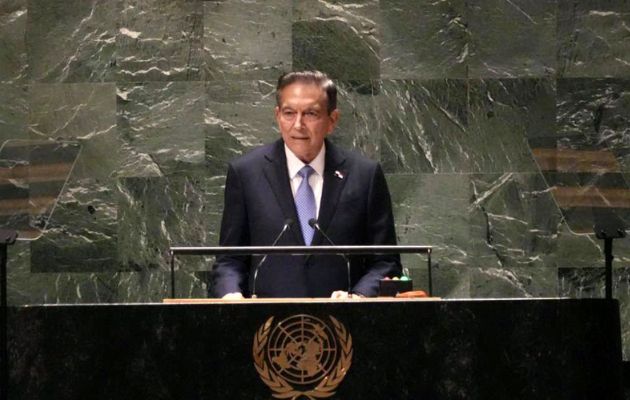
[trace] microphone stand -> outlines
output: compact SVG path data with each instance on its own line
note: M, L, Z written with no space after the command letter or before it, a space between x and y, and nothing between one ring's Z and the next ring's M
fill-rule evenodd
M8 349L8 314L7 291L7 273L8 251L8 246L15 243L17 236L17 232L15 231L0 229L0 319L0 340L1 346L0 350L1 366L0 399L8 399L9 370Z
M604 241L605 275L605 298L609 300L613 298L612 269L613 257L613 240L626 237L626 223L614 212L607 209L593 209L593 216L595 220L594 231L597 238Z
M340 256L343 257L346 262L347 272L347 279L348 289L347 291L348 295L352 295L351 278L351 268L350 259L343 253L339 253ZM316 219L313 218L308 221L308 224L322 234L323 237L327 240L330 245L337 246L330 238L321 228Z
M257 298L256 291L256 284L257 280L258 272L261 267L266 260L269 254L267 252L262 258L259 263L257 263L254 269L251 298ZM276 246L280 239L286 232L290 228L293 223L293 219L287 219L282 229L273 242L271 246Z
M605 298L609 300L613 298L612 287L612 265L614 257L613 254L613 240L616 239L625 237L626 235L625 231L621 230L614 232L607 232L602 230L600 231L596 231L596 237L599 239L604 241L605 274Z

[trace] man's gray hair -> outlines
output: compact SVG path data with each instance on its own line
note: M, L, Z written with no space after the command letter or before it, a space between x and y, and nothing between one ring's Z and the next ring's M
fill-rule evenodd
M276 102L279 107L280 105L280 93L285 87L297 82L302 83L314 84L319 86L327 93L327 109L328 115L337 108L337 88L335 84L325 73L314 70L308 70L306 71L296 71L286 73L279 77L276 89Z

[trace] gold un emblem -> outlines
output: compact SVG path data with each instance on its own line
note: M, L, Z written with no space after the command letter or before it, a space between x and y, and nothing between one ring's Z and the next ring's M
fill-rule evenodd
M301 397L313 400L332 396L350 368L353 354L352 338L342 323L329 315L330 324L310 315L300 314L289 317L274 324L274 317L270 317L257 331L253 344L253 356L255 367L264 383L274 392L273 397L294 400Z

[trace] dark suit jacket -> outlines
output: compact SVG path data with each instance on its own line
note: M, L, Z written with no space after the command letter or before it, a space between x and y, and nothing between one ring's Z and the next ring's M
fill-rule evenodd
M273 143L256 149L230 163L228 168L225 191L225 203L220 238L220 246L270 246L289 218L295 223L280 239L277 245L304 245L290 184L283 141L279 140ZM322 229L336 245L396 244L395 232L390 196L384 176L379 164L360 155L346 151L326 141L326 151L323 190L318 221ZM259 269L255 293L260 297L329 297L334 290L348 290L346 261L339 255L295 256L270 255ZM213 268L213 292L218 298L229 292L242 292L246 297L250 294L253 276L252 270L262 257L219 256ZM400 257L396 255L383 256L359 256L351 258L353 292L369 296L377 295L379 278L401 274ZM316 231L312 245L329 245L320 233Z

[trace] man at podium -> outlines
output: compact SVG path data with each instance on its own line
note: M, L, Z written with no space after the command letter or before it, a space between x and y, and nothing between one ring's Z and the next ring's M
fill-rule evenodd
M340 114L337 108L337 87L327 75L316 70L286 73L279 78L276 93L275 117L282 137L273 143L257 148L229 163L224 196L224 209L220 237L220 246L373 245L396 245L396 238L390 196L384 175L379 164L356 153L339 148L327 139L338 123ZM216 297L236 299L254 295L258 297L321 297L376 296L380 278L401 275L400 255L377 255L345 257L337 255L271 255L267 257L255 256L218 256L213 269L213 290Z

